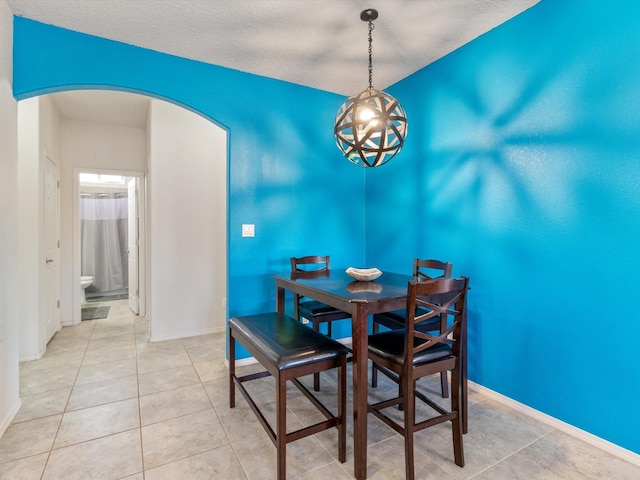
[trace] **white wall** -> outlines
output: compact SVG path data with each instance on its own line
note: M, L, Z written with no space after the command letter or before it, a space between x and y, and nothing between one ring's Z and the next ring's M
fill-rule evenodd
M39 138L40 126L39 122L40 110L40 102L38 98L31 98L18 103L18 208L19 214L18 227L19 243L18 247L19 269L19 279L20 357L22 361L40 358L45 350L38 327L40 316L45 306L40 304L41 288L39 269L41 235L39 218L40 212L39 154L40 146Z
M17 104L12 95L12 78L13 16L5 0L0 0L0 226L0 330L0 436L4 432L20 407L18 392L19 381L18 374L18 311L17 292L18 265L17 234L18 227L16 203L17 192Z
M48 97L34 97L18 102L18 206L19 210L18 227L20 240L18 246L20 296L19 294L20 344L19 356L21 361L37 359L41 357L45 350L46 335L45 278L44 272L45 250L44 223L44 184L42 176L46 154L58 163L59 151L59 115L54 105Z
M151 340L155 341L209 333L224 329L226 322L226 257L227 139L226 132L211 122L182 108L166 102L152 100L149 119L149 135L150 155L148 193L148 215L150 255L149 267L150 279L150 303L148 312L151 328Z
M147 134L145 129L62 118L60 126L60 153L61 175L60 203L61 219L60 233L61 237L61 286L62 290L61 307L61 322L67 326L73 323L74 254L73 249L73 205L75 200L73 193L73 169L77 167L89 169L103 169L145 172L147 155Z

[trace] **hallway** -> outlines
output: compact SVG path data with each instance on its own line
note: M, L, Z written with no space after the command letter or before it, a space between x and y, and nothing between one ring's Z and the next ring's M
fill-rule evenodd
M65 327L54 336L43 359L20 365L22 408L0 441L0 479L52 480L121 479L138 480L179 479L240 479L263 480L275 477L275 449L240 395L238 408L228 408L228 372L225 363L225 338L224 333L148 344L148 322L131 314L125 299L91 305L111 305L108 319L87 321L72 327ZM442 424L416 435L416 468L420 478L439 480L467 479L488 480L575 479L622 480L640 478L639 468L472 391L470 401L470 429L464 439L467 466L461 470L453 462L450 427ZM291 479L352 479L352 438L348 438L347 463L338 464L335 431L328 431L289 445L287 471ZM403 479L403 439L370 415L368 474L371 479ZM303 423L317 413L300 394L289 403L290 424ZM253 394L271 404L266 410L271 415L275 398L272 379L264 379L249 387ZM395 387L382 379L372 395L382 394ZM323 389L330 393L334 385L330 376L323 378ZM437 388L438 378L423 386Z

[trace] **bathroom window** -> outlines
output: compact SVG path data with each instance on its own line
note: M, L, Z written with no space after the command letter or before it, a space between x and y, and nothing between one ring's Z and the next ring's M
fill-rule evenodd
M102 185L106 184L117 185L124 185L124 177L120 175L103 174L85 173L80 173L80 183L85 184L91 184Z

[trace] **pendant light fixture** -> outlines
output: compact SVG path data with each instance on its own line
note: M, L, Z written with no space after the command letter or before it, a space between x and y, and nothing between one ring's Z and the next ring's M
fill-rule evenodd
M386 163L397 153L401 150L407 134L408 124L404 110L395 98L384 92L373 88L372 47L372 32L374 28L373 21L379 16L376 9L367 9L360 13L360 20L368 22L369 85L367 89L356 95L350 97L342 104L337 113L334 130L337 145L347 159L357 165L364 167L377 167Z

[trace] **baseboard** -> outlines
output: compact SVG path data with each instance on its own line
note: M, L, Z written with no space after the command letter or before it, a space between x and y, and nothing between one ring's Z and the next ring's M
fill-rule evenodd
M2 437L6 430L9 426L17 414L21 407L21 401L19 397L16 402L7 415L0 424L0 437Z
M236 367L241 367L258 363L255 357L250 356L252 357L248 357L241 359L237 359L235 363ZM225 358L224 364L228 369L229 365L229 362L227 358Z
M19 356L19 362L32 361L41 359L46 351L46 347L36 352L37 353L27 355Z
M163 336L155 336L153 334L149 340L151 343L157 342L187 338L197 336L212 334L218 333L226 331L226 325L222 327L208 329L197 331L186 332L182 332L179 334Z
M474 382L469 381L469 388L474 390L506 406L522 413L552 427L598 448L635 465L640 466L640 455L606 440L530 407Z

